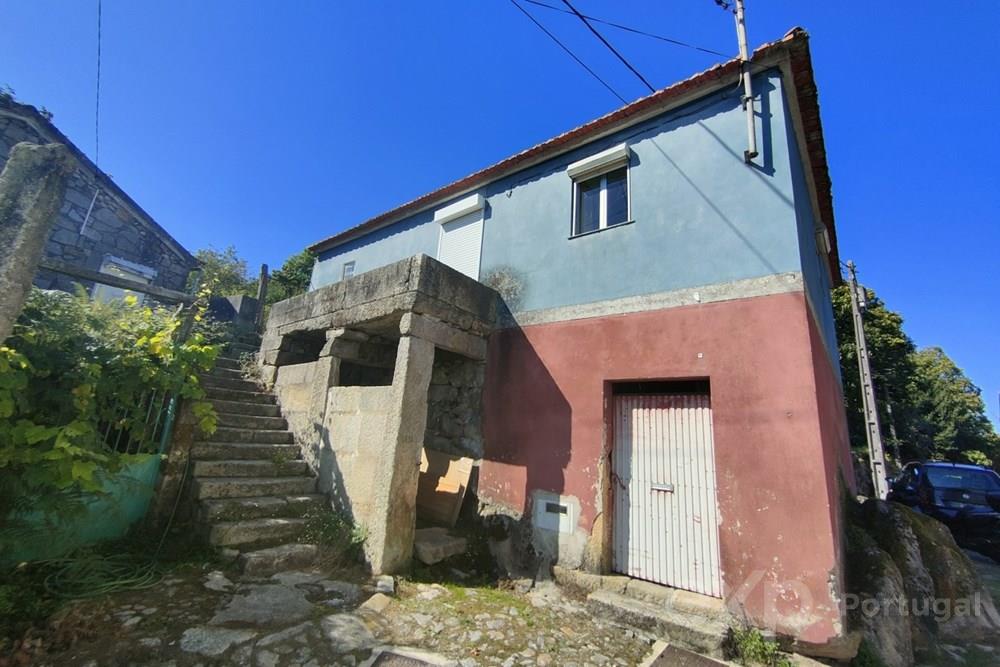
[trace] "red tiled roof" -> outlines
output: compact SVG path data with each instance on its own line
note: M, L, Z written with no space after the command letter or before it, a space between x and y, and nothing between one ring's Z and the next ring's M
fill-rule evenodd
M312 252L321 252L393 223L447 199L498 179L526 166L553 157L590 139L626 127L638 117L644 117L702 88L726 79L735 79L740 71L740 60L733 59L649 95L598 118L408 202L309 246ZM764 61L783 51L788 52L796 97L805 138L810 171L815 184L821 222L828 231L831 247L829 258L833 277L839 281L839 262L833 216L833 205L817 97L806 32L800 28L793 28L782 39L760 46L751 57L752 62Z

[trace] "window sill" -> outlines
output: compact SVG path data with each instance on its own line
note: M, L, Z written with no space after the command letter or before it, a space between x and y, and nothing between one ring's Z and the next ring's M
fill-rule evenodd
M596 234L619 228L628 226L635 223L635 220L628 220L614 225L589 231L578 234L573 234L567 238L571 240Z

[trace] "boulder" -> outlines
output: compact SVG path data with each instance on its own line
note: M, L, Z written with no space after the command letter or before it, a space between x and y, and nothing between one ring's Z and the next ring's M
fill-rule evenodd
M959 548L947 527L937 521L899 504L870 498L861 505L851 503L848 508L847 556L848 613L852 627L861 630L869 646L891 667L913 664L915 654L934 653L940 642L980 642L993 645L1000 636L1000 619L992 599L967 555Z

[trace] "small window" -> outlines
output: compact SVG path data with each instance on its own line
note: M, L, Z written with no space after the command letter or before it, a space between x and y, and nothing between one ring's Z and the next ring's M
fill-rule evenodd
M581 235L630 222L629 164L631 152L627 144L621 144L592 155L567 166L567 173L573 182L572 219L572 236Z
M576 194L575 205L574 235L584 234L624 223L629 221L628 167L622 167L609 172L575 183Z
M348 279L354 276L355 270L355 261L351 261L343 264L342 271L342 280Z

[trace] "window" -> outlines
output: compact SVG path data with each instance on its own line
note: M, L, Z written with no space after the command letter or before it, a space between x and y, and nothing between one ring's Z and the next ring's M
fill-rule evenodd
M342 271L342 280L348 279L354 276L355 270L355 261L350 261L343 264Z
M567 171L573 182L573 213L572 236L598 231L630 221L630 208L628 164L630 153L627 145L620 145L570 165Z
M109 255L105 255L99 270L100 273L114 276L145 284L151 284L157 273L155 269L117 257ZM119 287L113 287L105 284L95 283L92 293L92 298L102 302L109 302L115 300L122 300L129 296L134 296L140 305L144 299L144 294Z

